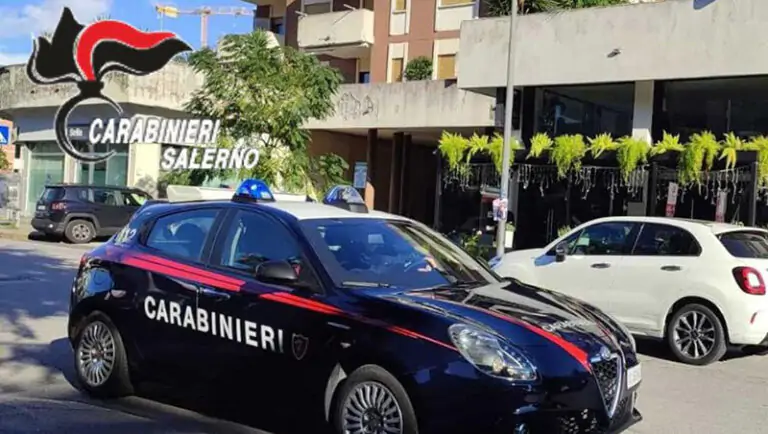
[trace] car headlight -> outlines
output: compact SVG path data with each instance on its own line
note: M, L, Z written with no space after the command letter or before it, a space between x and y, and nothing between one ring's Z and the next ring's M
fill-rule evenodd
M516 349L504 344L496 337L491 334L465 324L455 324L449 327L449 334L452 341L463 356L480 371L490 376L511 381L520 381L529 382L537 379L537 370L530 361Z

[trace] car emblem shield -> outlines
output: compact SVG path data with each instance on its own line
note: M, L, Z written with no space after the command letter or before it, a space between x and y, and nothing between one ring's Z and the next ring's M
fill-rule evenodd
M307 352L309 339L305 336L298 334L293 334L292 339L292 352L296 360L302 360L305 356Z

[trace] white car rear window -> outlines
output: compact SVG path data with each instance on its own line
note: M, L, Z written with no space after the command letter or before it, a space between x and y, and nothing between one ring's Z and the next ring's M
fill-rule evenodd
M747 230L743 231L736 231L724 233L718 236L719 240L732 256L740 258L755 258L768 259L768 234L760 231L752 231Z

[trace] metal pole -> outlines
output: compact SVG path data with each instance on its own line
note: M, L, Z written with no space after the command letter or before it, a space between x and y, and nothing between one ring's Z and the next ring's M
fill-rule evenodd
M508 190L510 179L510 165L512 132L513 128L512 119L513 115L514 85L514 79L513 75L515 66L514 36L518 5L517 0L513 0L509 21L509 40L508 55L507 76L503 138L502 167L500 191L500 200L505 200L508 196ZM503 255L505 251L505 243L507 216L507 212L504 212L498 222L496 249L496 255L499 256Z

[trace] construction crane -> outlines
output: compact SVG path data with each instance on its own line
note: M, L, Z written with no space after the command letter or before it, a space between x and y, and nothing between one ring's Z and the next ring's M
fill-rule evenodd
M195 9L183 10L175 6L161 5L154 5L159 16L162 30L163 22L163 17L177 18L181 15L199 15L201 19L201 48L208 47L208 17L213 15L245 16L254 14L254 10L244 7L218 7L214 8L208 7L200 7Z

